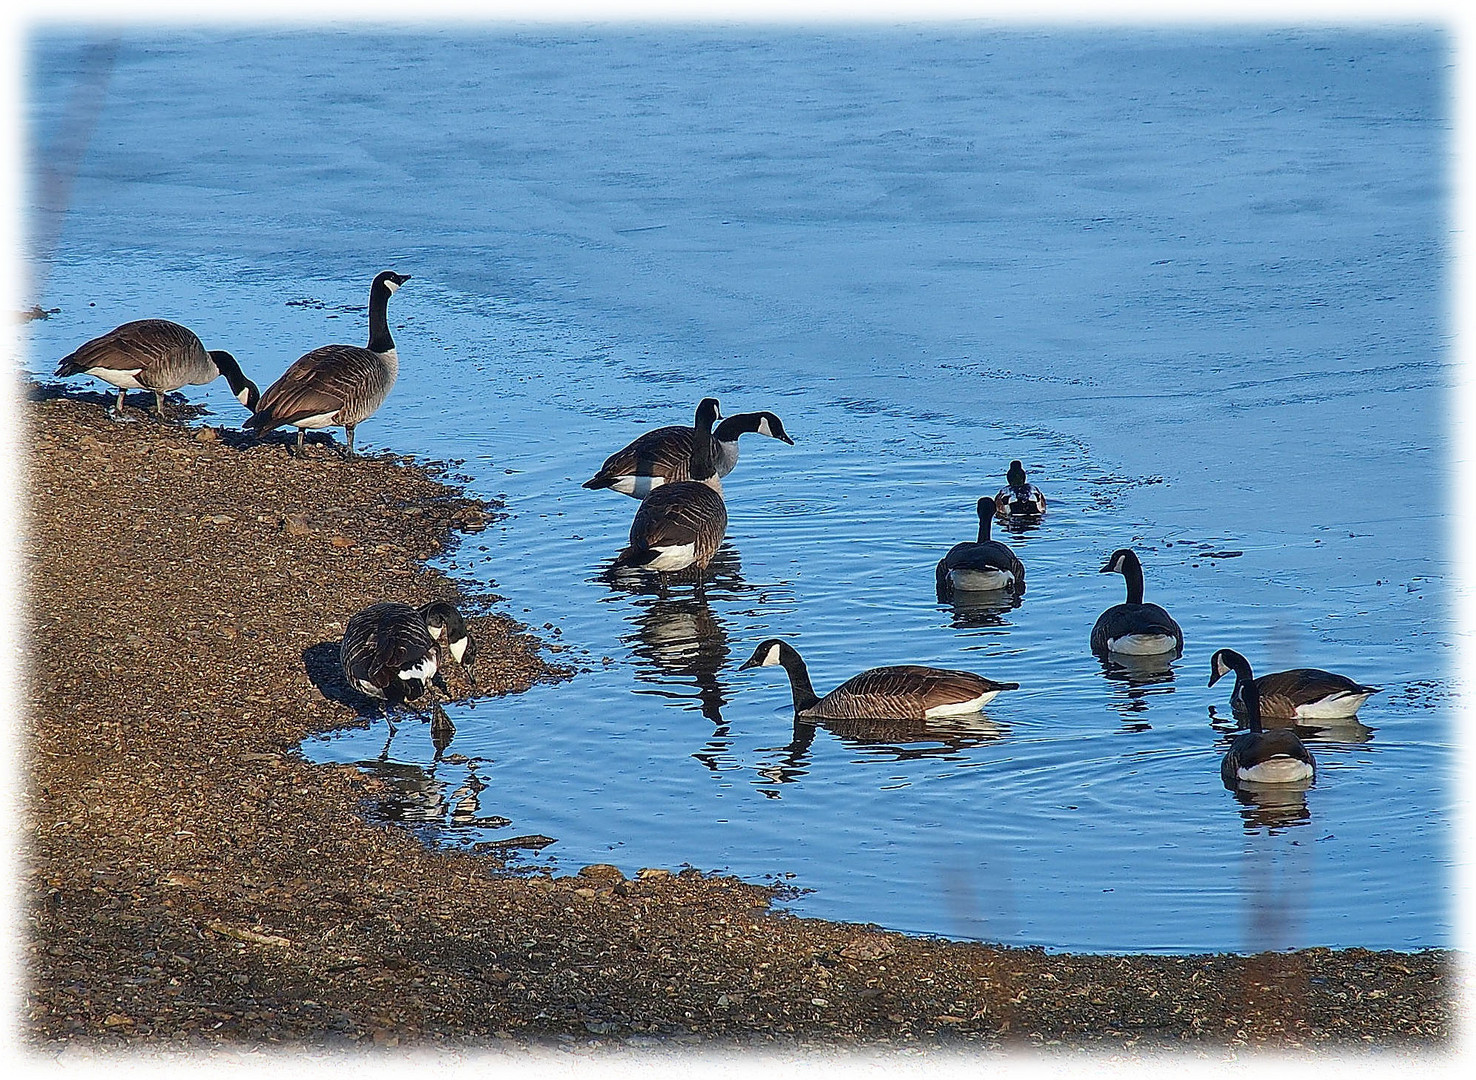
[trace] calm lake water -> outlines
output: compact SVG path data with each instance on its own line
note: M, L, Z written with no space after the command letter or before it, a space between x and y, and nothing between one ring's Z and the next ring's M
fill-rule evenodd
M409 32L129 31L108 54L105 35L49 33L29 43L36 303L59 312L30 326L30 370L44 372L79 342L136 316L177 317L265 385L311 346L364 339L368 280L383 267L414 275L390 306L403 366L395 394L358 432L359 446L453 460L475 494L505 498L509 516L447 556L448 571L542 633L576 675L518 696L451 707L457 735L438 759L425 725L346 731L303 746L311 761L360 762L399 793L374 811L453 847L539 833L557 842L517 857L520 868L693 866L786 885L790 911L916 931L1075 951L1247 950L1317 945L1404 949L1453 944L1454 627L1449 553L1449 43L1436 32L1173 32L946 28L824 32L460 27ZM648 427L685 422L708 393L731 412L774 410L797 445L748 436L726 490L731 526L716 578L704 593L612 587L600 573L625 540L635 501L578 487L611 452ZM1236 647L1261 671L1320 665L1387 688L1362 709L1362 728L1320 738L1316 786L1283 800L1237 798L1218 778L1229 731L1228 683L1206 688L1211 652ZM902 661L965 668L1019 684L974 719L925 732L824 730L797 740L782 672L736 668L771 635L796 645L822 693L863 668ZM1010 458L1021 458L1051 502L1038 528L1002 534L1029 569L1020 605L957 609L933 597L933 563L976 529L974 500L999 489ZM1086 646L1097 613L1123 598L1123 579L1096 572L1115 547L1143 557L1148 593L1183 625L1187 647L1169 674L1141 682L1104 668ZM97 123L74 183L47 183L90 120ZM228 424L245 419L222 383L192 394Z

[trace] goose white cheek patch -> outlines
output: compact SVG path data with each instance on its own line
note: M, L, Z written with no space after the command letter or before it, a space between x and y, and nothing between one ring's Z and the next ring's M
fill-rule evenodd
M780 647L775 645L770 648L760 666L773 666L780 664Z

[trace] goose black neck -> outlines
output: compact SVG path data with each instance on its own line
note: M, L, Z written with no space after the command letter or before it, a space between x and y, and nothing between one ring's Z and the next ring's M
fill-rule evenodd
M1248 720L1249 730L1256 732L1262 732L1262 723L1259 693L1248 665L1243 668L1237 664L1236 669L1236 683L1235 692L1239 696Z
M993 517L992 513L987 513L981 510L979 514L979 520L978 543L989 542L990 538Z
M781 643L779 658L790 680L795 713L799 713L811 707L819 701L811 683L806 664L797 651L785 643Z
M217 369L226 379L232 393L238 395L248 387L255 389L254 385L245 375L232 354L226 351L216 350L209 353L210 357Z
M757 432L761 417L760 413L743 413L725 418L719 423L713 433L714 437L720 442L732 443L737 441L741 434Z
M712 432L712 417L700 409L695 419L693 444L689 464L689 470L692 481L704 481L716 475L715 444Z
M1141 564L1134 555L1123 559L1122 573L1126 582L1127 595L1126 602L1131 605L1139 605L1143 604L1144 588L1144 580Z
M373 352L384 353L394 349L395 345L387 322L387 305L392 291L381 281L376 280L371 289L369 308L369 335L368 348Z

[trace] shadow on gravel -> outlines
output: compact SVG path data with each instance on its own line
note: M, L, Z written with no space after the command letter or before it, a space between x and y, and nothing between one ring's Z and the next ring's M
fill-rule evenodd
M315 687L327 700L352 708L361 716L373 719L383 718L382 703L351 687L344 677L340 657L340 641L323 641L308 647L302 654L305 671Z

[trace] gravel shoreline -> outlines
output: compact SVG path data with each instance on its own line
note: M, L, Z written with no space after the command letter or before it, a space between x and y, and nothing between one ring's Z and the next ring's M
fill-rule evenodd
M529 879L503 873L495 856L429 851L404 830L364 820L374 781L350 767L311 766L294 751L304 736L365 721L338 691L333 661L344 618L374 600L447 598L469 605L479 646L478 689L500 695L567 674L543 658L536 638L422 563L493 513L434 470L388 455L345 462L323 446L290 460L281 441L256 444L235 430L107 421L101 394L33 387L18 416L27 424L23 743L21 756L23 993L20 1033L31 1052L280 1047L302 1051L362 1047L727 1049L1048 1048L1145 1055L1169 1049L1218 1060L1245 1050L1367 1052L1406 1058L1456 1051L1459 955L1443 950L1402 953L1318 949L1253 956L1073 956L922 938L773 912L768 890L720 876L659 871L628 880L612 867L589 867L570 877Z

